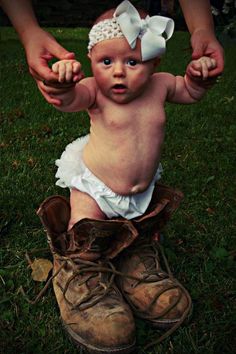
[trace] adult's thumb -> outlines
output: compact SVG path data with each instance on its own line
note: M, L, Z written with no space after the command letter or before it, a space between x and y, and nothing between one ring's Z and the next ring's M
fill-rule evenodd
M203 45L199 43L200 44L196 44L192 43L193 52L192 53L192 59L194 60L199 58L203 56L204 54L204 49Z
M58 59L62 60L63 59L73 59L75 58L75 54L72 52L67 51L66 49L59 44L54 42L53 47L51 47L51 54Z
M67 52L67 55L66 53L64 59L74 59L75 57L75 53L73 52Z

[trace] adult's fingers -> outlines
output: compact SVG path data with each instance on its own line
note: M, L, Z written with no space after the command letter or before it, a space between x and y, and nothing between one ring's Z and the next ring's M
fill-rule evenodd
M192 54L192 58L193 60L198 59L204 55L205 49L205 45L202 43L198 42L197 41L193 47L193 43L192 46L193 49Z
M63 50L59 51L59 52L56 50L51 53L52 54L42 56L39 58L37 58L32 61L28 61L29 69L30 72L34 79L38 80L42 80L55 81L57 78L57 76L51 69L48 65L48 61L54 57L60 59L74 59L75 55L74 53L66 51L63 47ZM65 56L63 58L63 52ZM59 55L56 54L59 53Z
M75 58L75 54L74 52L70 52L63 47L57 42L53 40L51 43L51 45L47 48L50 54L54 57L61 60L64 59L73 59Z
M224 69L224 55L223 50L219 50L218 52L213 53L213 54L209 56L216 61L216 65L214 69L212 69L209 73L209 77L214 77L218 76L222 74Z
M53 72L50 67L49 69L48 63L46 60L45 63L42 59L38 64L36 63L35 62L33 66L29 66L29 70L31 75L32 75L35 80L41 80L41 81L45 80L52 81L56 81L57 79L57 74L53 73Z
M55 88L60 89L64 88L67 89L75 86L76 82L70 81L72 82L58 82L58 80L54 81L43 80L42 83L42 84L46 86Z
M38 85L38 87L43 96L48 103L53 105L60 106L61 104L61 100L54 97L52 97L44 90L39 86L41 85Z

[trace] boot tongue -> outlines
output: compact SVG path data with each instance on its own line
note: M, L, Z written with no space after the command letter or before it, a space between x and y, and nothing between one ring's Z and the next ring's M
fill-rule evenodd
M53 250L54 251L59 254L63 256L65 256L67 251L69 247L70 241L69 233L68 232L64 232L64 233L57 234L52 236L52 234L50 239Z
M73 258L76 257L80 257L86 260L92 260L97 259L102 256L103 259L113 259L116 255L129 246L137 236L138 232L129 221L111 220L103 220L83 219L77 222L70 231L66 231L60 234L54 234L51 238L53 247L56 252L61 255Z
M77 254L84 259L93 260L99 258L102 254L106 259L106 254L111 247L111 243L115 241L111 238L112 234L109 230L109 234L108 236L104 230L99 230L95 227L88 228L82 228L80 223L74 225L74 227L67 233L69 236L69 243L65 253Z
M56 252L63 256L67 256L71 258L75 258L79 257L85 260L95 260L101 257L101 253L107 249L108 245L108 240L98 237L96 238L91 235L86 235L83 237L80 233L79 237L75 229L72 228L70 231L62 233L53 239L53 247Z
M79 257L85 260L89 260L93 261L99 259L101 256L104 246L100 245L101 238L96 238L91 235L84 235L84 238L80 233L80 235L73 229L68 232L70 236L70 242L66 252L70 257Z

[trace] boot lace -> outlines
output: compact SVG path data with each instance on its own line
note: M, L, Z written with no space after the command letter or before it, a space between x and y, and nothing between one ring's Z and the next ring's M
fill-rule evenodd
M71 267L73 273L66 283L64 289L61 289L66 302L74 309L84 310L95 305L96 304L109 293L114 290L114 280L116 273L115 268L112 263L108 261L104 262L100 261L96 262L85 260L78 258L73 260L68 257L60 257L59 259L64 262L63 266L61 269L66 267L68 263ZM69 287L71 283L77 277L77 285L80 286L86 284L89 289L88 293L82 297L74 304L69 301L67 294ZM96 285L93 287L89 287L89 282L94 278L96 278Z
M185 294L187 298L188 304L181 317L171 328L158 338L152 341L143 348L147 349L161 342L168 337L190 316L192 308L192 303L190 295L184 287L174 277L171 271L162 247L160 243L156 241L149 243L140 241L137 245L139 249L138 253L141 260L145 265L146 269L142 274L142 277L132 277L126 274L122 274L121 276L134 279L132 285L133 289L142 283L151 283L155 281L161 281L168 278L170 282L164 285L162 283L162 288L156 292L152 300L144 310L140 311L131 301L128 297L126 299L133 311L137 316L147 320L156 319L160 319L167 315L179 302L181 298L181 293ZM180 290L176 299L157 316L153 316L148 313L161 295L167 291L176 288ZM166 269L166 273L161 269L160 262L160 254L163 260ZM136 247L127 251L130 256L135 253L137 254L137 249ZM124 294L126 292L122 289Z
M171 280L172 284L164 286L161 290L157 292L151 302L145 310L148 311L153 305L161 294L170 289L178 287L185 293L188 301L188 305L178 322L176 323L162 335L148 343L144 348L145 350L163 341L179 328L186 318L190 316L192 307L191 297L186 290L173 276L163 250L159 242L153 242L152 246L143 244L142 247L141 258L146 265L146 270L141 278L118 271L112 263L108 261L104 262L101 261L97 262L89 261L77 258L73 260L72 258L62 256L58 258L62 261L62 265L58 269L48 280L44 287L39 293L34 300L29 300L22 287L21 286L20 291L24 296L28 302L34 305L39 301L44 294L54 278L69 264L73 268L73 273L66 283L64 289L61 289L66 302L76 309L77 308L81 310L86 309L96 304L111 291L114 291L114 280L116 276L132 279L134 282L134 287L141 283L148 283L153 282L154 277L161 280L167 278ZM98 276L99 272L101 274L106 274L106 277L99 276L96 286L87 294L75 304L71 303L66 296L71 282L77 277L81 278L77 284L81 285ZM179 296L176 300L160 313L159 318L164 316L177 304L180 299L180 293ZM130 301L128 301L135 314L146 319L152 319L152 315L145 315L138 310ZM164 261L167 272L162 272L159 261L159 254L159 250ZM136 252L130 249L129 254ZM87 273L88 277L82 277L81 276ZM104 277L105 281L101 281Z

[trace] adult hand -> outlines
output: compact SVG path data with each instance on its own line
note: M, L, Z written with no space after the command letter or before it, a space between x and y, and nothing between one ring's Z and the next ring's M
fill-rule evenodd
M83 71L81 69L81 65L78 61L70 59L71 60L61 60L57 62L52 65L52 71L57 75L57 81L47 81L43 80L43 83L41 80L37 80L38 86L39 89L47 101L52 104L57 106L61 106L61 98L64 93L68 94L78 81L82 80L84 77Z
M63 93L68 93L70 90L74 88L75 84L76 83L71 83L67 84L51 81L46 84L42 81L40 80L36 80L37 82L38 88L48 103L52 104L53 105L60 106L62 102L59 96L61 97Z
M53 36L39 27L36 27L34 31L25 35L23 42L29 67L29 71L35 80L42 80L53 81L57 80L57 75L49 68L48 63L52 58L65 59L75 59L75 54L66 50L57 42Z
M214 35L215 34L204 29L198 29L192 33L191 40L191 45L193 50L192 55L192 59L198 59L203 56L207 56L216 61L216 67L212 70L209 73L209 77L214 77L218 76L223 73L224 65L224 51L222 47Z
M209 76L211 70L215 70L214 69L216 66L216 60L206 56L204 56L200 58L195 60L192 60L189 64L186 71L192 78L201 78L202 80L206 80Z
M25 49L27 61L29 66L29 70L31 74L36 81L39 89L47 102L51 104L55 104L55 100L52 99L44 89L43 81L48 85L54 86L58 81L58 75L52 71L52 69L48 66L48 62L53 58L62 59L74 59L76 55L72 52L69 52L59 44L53 36L39 27L37 27L32 31L25 33L22 41ZM72 84L73 87L76 82L82 78L77 76ZM65 83L66 84L61 83L59 88L62 88L64 84L66 89L69 85ZM57 100L57 104L59 104L59 100Z

